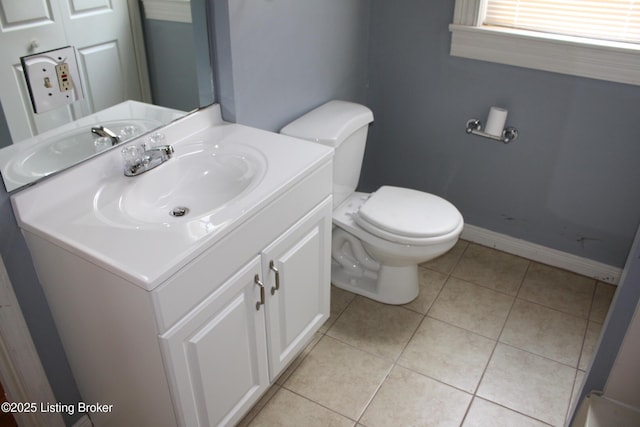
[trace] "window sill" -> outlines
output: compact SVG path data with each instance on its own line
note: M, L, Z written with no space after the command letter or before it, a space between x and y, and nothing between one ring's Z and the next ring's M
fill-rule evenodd
M452 33L451 55L461 57L560 73L640 86L640 46L624 43L594 40L586 43L582 38L542 34L533 32L452 24L448 27Z

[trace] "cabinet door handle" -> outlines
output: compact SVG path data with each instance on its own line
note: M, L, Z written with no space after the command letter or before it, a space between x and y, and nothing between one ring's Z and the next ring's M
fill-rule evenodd
M256 274L254 278L254 282L260 287L260 301L256 302L256 310L260 310L260 306L265 304L265 288L264 284L260 279L258 274Z
M278 268L275 266L275 262L271 259L269 266L269 267L275 274L275 286L271 288L271 295L274 295L276 291L280 289L280 276Z

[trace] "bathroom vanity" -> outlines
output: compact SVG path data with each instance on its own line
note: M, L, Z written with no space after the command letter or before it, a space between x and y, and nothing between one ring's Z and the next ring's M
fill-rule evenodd
M13 205L33 258L75 378L85 403L114 405L111 412L89 414L96 426L196 426L235 425L301 350L329 316L332 150L323 146L221 121L219 106L213 106L166 126L162 131L175 150L173 159L138 177L124 177L119 149L102 155L12 196Z

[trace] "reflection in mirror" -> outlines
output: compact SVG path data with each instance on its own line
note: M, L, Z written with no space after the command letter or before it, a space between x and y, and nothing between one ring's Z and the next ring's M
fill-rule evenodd
M149 132L184 115L182 111L170 109L134 101L126 101L117 105L87 116L0 150L0 167L7 192L11 191L67 168L126 141Z
M205 0L176 1L156 0L48 0L40 2L15 2L0 0L3 13L3 24L0 28L0 96L0 146L1 170L7 191L11 191L32 180L36 180L61 170L111 147L90 131L93 126L105 125L107 121L121 133L145 133L176 118L180 113L213 103L213 79L210 65ZM85 100L41 114L34 114L20 63L20 57L57 48L75 45ZM17 165L31 167L18 179L14 180ZM51 146L46 149L34 148L46 142ZM9 164L14 176L9 178ZM47 160L45 152L53 156Z

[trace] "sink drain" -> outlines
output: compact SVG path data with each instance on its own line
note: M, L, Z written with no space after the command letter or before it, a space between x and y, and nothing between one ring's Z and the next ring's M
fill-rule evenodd
M190 210L186 207L175 207L170 211L170 215L174 217L181 217L186 215L189 211Z

